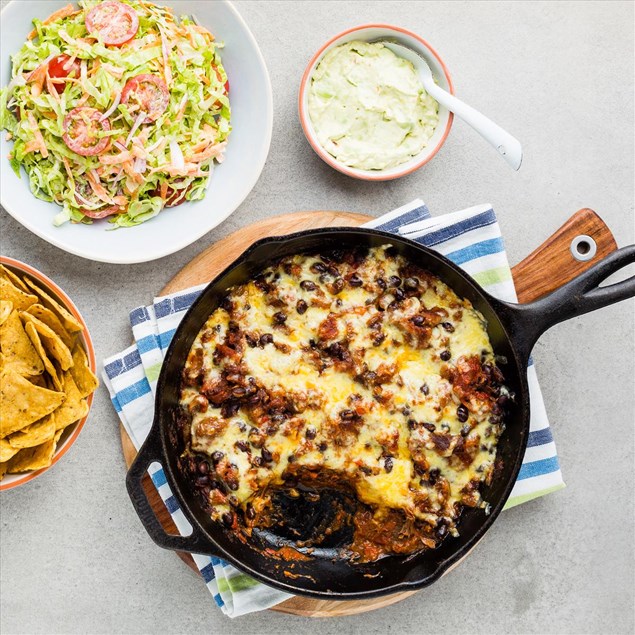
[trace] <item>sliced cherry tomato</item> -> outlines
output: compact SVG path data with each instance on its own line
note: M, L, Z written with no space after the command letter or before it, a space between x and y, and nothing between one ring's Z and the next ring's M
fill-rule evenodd
M152 123L158 119L168 106L170 97L168 89L164 81L159 76L152 74L140 74L129 80L122 90L121 103L138 105L140 112L145 112L147 116L143 123Z
M115 1L107 1L97 5L86 14L85 21L87 30L93 35L99 37L104 44L114 46L121 46L134 38L139 28L139 18L134 9L128 5Z
M62 54L52 59L48 64L48 73L52 83L57 93L60 94L64 91L66 85L65 78L69 77L80 78L80 63L78 59L73 60L70 64L71 58L67 55Z
M121 214L125 210L118 206L114 205L112 206L108 206L104 208L96 210L88 210L84 208L80 208L80 211L85 215L93 219L101 219L111 215Z
M229 94L230 86L228 78L224 84L224 89L226 94ZM216 74L219 81L222 81L222 76L218 69L214 67L214 70Z
M191 183L185 188L177 188L169 186L168 185L165 202L165 207L175 207L187 201L186 197L188 193L193 187L193 183ZM153 196L161 196L161 188L159 184L152 192ZM176 183L180 183L178 179L173 182Z
M109 144L109 137L99 137L98 133L102 131L109 131L112 127L107 119L100 121L102 114L99 110L87 107L79 107L70 111L66 116L63 123L64 134L63 139L66 145L74 152L82 156L91 156L99 154L106 150Z

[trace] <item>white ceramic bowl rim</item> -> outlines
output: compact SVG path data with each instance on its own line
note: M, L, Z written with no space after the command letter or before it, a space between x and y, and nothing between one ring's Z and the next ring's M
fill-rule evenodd
M252 34L236 9L229 0L173 0L155 0L157 4L172 6L177 14L194 14L226 46L220 53L230 81L230 102L232 106L232 129L223 164L217 165L205 199L162 211L158 216L136 227L113 230L107 222L99 222L88 226L67 224L55 228L51 221L61 208L55 204L36 199L30 192L27 177L23 169L21 180L14 174L6 158L12 146L2 133L0 141L0 204L11 216L38 236L65 251L95 261L124 264L140 263L160 258L185 248L224 221L245 199L260 177L270 148L273 119L273 103L270 79L264 59ZM10 55L18 50L30 29L30 20L37 15L43 19L69 0L33 0L28 3L11 0L1 11L2 36L0 43L0 84L5 86L10 76Z
M299 115L304 134L316 153L328 164L339 171L355 178L378 181L398 178L419 169L433 158L444 143L450 131L454 115L441 105L439 112L439 123L429 143L421 152L402 164L382 170L365 170L350 167L339 161L325 150L318 140L308 113L308 89L309 81L316 67L322 58L329 50L342 43L356 39L377 39L383 37L391 37L416 50L425 57L431 67L433 74L441 86L453 94L454 88L448 69L437 51L426 41L415 33L402 27L380 23L370 23L349 28L328 40L313 56L307 66L301 81L298 102Z

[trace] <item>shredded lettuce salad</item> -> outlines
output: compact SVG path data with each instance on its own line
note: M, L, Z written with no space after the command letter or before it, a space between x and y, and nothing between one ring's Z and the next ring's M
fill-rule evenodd
M69 5L43 21L33 20L35 28L20 51L12 57L12 81L0 91L0 126L14 143L9 160L18 177L22 165L28 174L31 190L36 197L59 204L63 209L53 218L56 226L68 221L86 223L104 217L116 227L131 227L155 217L164 207L204 198L215 162L221 162L231 128L227 78L213 36L191 17L176 18L170 10L141 0L124 0L106 3L117 18L122 3L129 6L138 16L138 28L132 39L123 45L106 44L108 27L88 29L86 16L101 3L94 0L82 0L77 8ZM156 84L167 87L169 97L155 109L154 120L149 122L141 90L139 99L127 99L124 89L134 77L154 75ZM93 150L106 146L99 153L87 157L70 148L68 133L86 141ZM64 69L75 68L65 79L53 78L52 61L62 59ZM156 85L146 85L146 97L157 99ZM96 118L92 123L86 113L93 113ZM69 112L74 127L69 131Z

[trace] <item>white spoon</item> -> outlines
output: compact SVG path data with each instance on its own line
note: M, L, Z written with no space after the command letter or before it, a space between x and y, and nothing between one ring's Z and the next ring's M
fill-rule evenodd
M399 43L382 38L376 41L383 44L397 55L411 62L417 71L426 90L434 99L467 123L492 145L514 170L518 170L522 162L522 148L520 142L514 137L481 113L438 86L434 81L431 70L426 60L416 51Z

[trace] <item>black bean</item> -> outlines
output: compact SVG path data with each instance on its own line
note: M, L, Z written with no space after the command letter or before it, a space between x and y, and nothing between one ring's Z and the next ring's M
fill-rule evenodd
M353 410L347 409L341 411L339 415L341 419L346 421L354 419L356 417L356 413Z
M257 457L253 457L251 462L254 467L261 467L263 463L263 461L261 457L259 456L255 456Z
M245 512L246 516L249 520L253 520L255 518L256 514L256 513L251 503L248 503L246 507L246 511Z
M241 398L245 396L246 394L246 389L242 387L238 386L234 388L233 387L231 395L236 398Z
M508 407L511 401L508 395L501 395L497 400L496 405L503 409L504 409Z
M383 290L385 290L387 287L386 281L382 278L380 277L376 279L376 284Z
M413 430L417 428L418 427L418 423L417 421L413 419L409 419L407 423L409 428L409 429Z
M305 433L306 438L309 439L313 439L316 437L317 433L317 431L313 428L308 428Z
M331 292L335 295L339 294L343 289L345 284L344 280L342 278L338 278L332 283L331 288Z
M420 391L425 395L428 395L429 393L429 387L426 382L420 387Z
M209 480L208 476L204 475L197 477L196 482L196 486L199 487L203 487L208 485L209 484Z
M217 463L221 461L224 457L224 453L221 451L216 451L212 453L211 457L214 463Z
M457 408L457 417L459 421L459 422L463 423L467 421L469 416L469 413L466 407L462 404Z
M409 416L411 413L412 412L410 408L406 406L404 407L403 407L401 411L404 416Z
M245 441L241 440L240 440L235 443L236 448L243 452L249 452L249 446Z
M423 427L427 429L428 431L433 432L437 429L436 428L435 424L428 422L424 422L423 425Z
M448 531L447 525L444 523L438 523L436 530L436 536L442 539L447 535Z
M444 322L440 325L448 332L454 332L455 329L453 325L449 322Z
M405 297L405 292L401 289L396 289L394 292L395 299L398 301L400 301L404 299Z
M303 300L298 300L298 301L296 305L296 309L297 313L301 315L305 313L307 311L308 307L307 303Z
M273 319L274 323L279 324L283 324L287 321L287 316L282 312L277 312L273 315Z
M357 273L353 273L349 278L348 281L351 287L360 287L363 285L363 281Z
M209 464L207 461L203 460L198 465L198 472L204 475L208 473L210 468Z
M221 408L221 413L224 418L229 418L237 414L240 409L240 404L236 402L225 402Z
M318 449L322 452L326 451L327 447L328 449L328 445L326 442L322 442L318 445Z
M404 282L404 286L409 289L414 290L418 288L419 284L418 280L417 279L412 277L407 277Z
M387 473L391 472L393 468L393 461L391 457L386 457L384 461L384 468Z
M294 463L296 459L295 455L291 454L288 457L288 463Z
M228 483L227 484L230 490L235 491L239 489L239 483L236 481L235 481L231 480L233 481L228 481Z
M373 337L373 345L376 346L380 346L386 338L385 334L380 332Z
M471 430L470 426L466 424L461 429L460 433L462 437L464 437L468 436L468 435Z
M440 471L439 468L433 468L428 471L428 479L431 484L435 484L440 475Z
M451 356L451 354L449 350L445 350L440 353L440 358L442 361L446 361L450 360Z
M308 291L313 291L317 288L316 287L315 283L309 280L304 280L300 282L300 287L305 290Z
M425 322L425 320L423 316L418 315L411 318L412 323L416 326L423 326Z
M265 346L265 345L273 342L273 335L269 333L264 333L266 334L261 335L259 339L259 343L261 346Z
M310 270L314 272L315 273L324 273L327 271L327 267L323 264L319 262L316 262L311 265Z
M267 462L271 462L273 459L273 457L270 451L263 447L261 451L261 454L263 461Z
M399 278L399 277L394 275L389 277L388 282L389 286L394 287L399 287L401 284L401 278Z
M232 512L227 512L222 515L222 521L224 525L228 528L232 526L234 521L234 517Z

